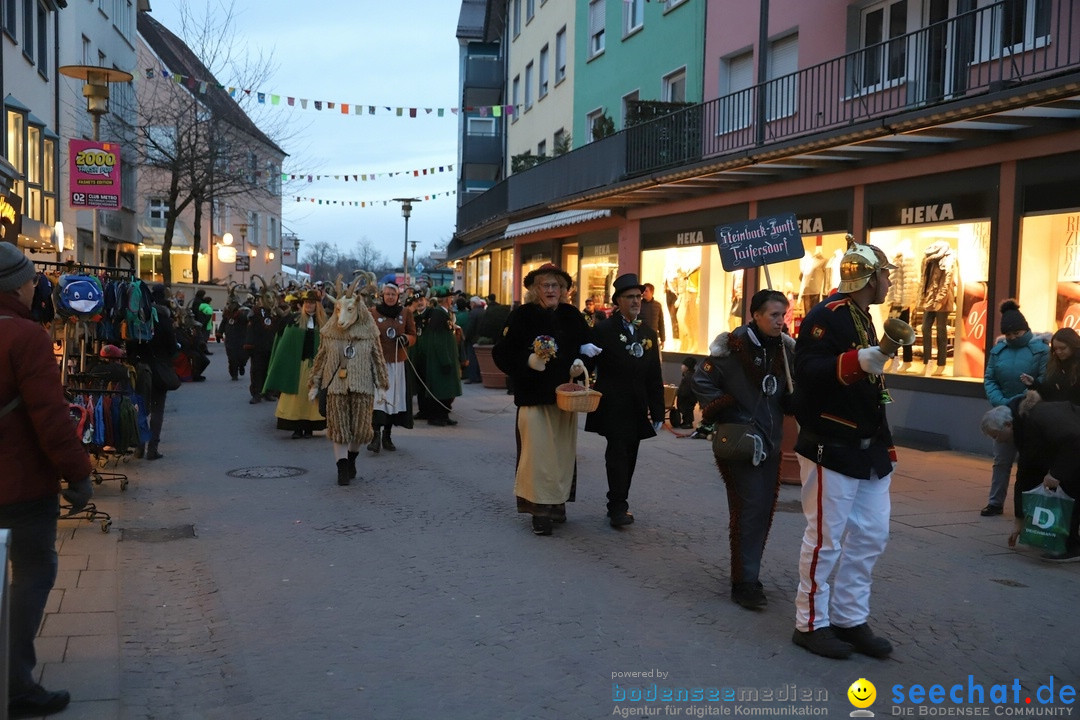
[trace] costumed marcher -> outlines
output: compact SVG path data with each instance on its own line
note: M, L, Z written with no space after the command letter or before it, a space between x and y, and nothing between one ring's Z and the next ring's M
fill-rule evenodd
M1042 402L1038 393L1029 391L1025 396L1013 398L1007 405L994 407L985 414L981 422L982 431L997 441L1009 440L1018 450L1017 474L1014 489L1014 505L1015 527L1008 539L1008 546L1014 547L1024 526L1023 493L1034 489L1042 483L1050 491L1060 486L1064 493L1075 500L1080 498L1080 455L1075 451L1080 444L1080 405L1066 401ZM1059 563L1080 561L1080 513L1073 507L1064 552L1046 551L1040 558L1046 561Z
M880 350L869 306L882 303L890 286L890 271L894 267L878 247L853 243L841 258L839 290L814 307L803 320L796 345L794 374L796 415L800 428L794 451L810 462L800 463L806 473L802 488L802 506L807 523L801 546L793 642L815 654L833 658L846 658L854 651L881 659L893 651L890 641L873 633L868 624L873 567L885 548L889 533L891 479L896 455L884 408L890 401L884 382L884 367L891 357Z
M356 476L356 461L360 448L370 442L372 435L372 415L376 390L389 388L385 362L378 339L378 327L356 287L366 278L362 274L344 293L338 288L333 315L321 329L319 350L315 358L309 383L309 399L315 400L319 391L325 390L327 436L333 444L338 485L348 485Z
M247 352L244 348L246 332L250 314L250 309L241 305L235 297L230 297L223 312L222 320L218 329L218 333L224 340L230 378L236 382L245 372L245 368L248 359Z
M70 702L70 694L65 690L49 691L37 683L35 641L59 567L56 546L61 479L68 483L63 493L74 514L85 507L93 495L90 458L73 428L49 334L30 316L37 278L32 264L22 251L9 242L0 242L0 441L0 527L10 530L10 585L6 590L7 615L7 717L38 717L62 711Z
M586 370L580 356L594 356L601 350L590 342L590 330L579 311L568 303L571 276L550 262L531 271L524 277L525 295L522 304L509 313L504 330L492 350L492 360L511 379L516 411L517 453L514 490L518 512L532 514L532 531L538 535L551 535L553 522L566 522L566 503L575 501L577 414L561 410L556 403L556 388Z
M263 394L280 393L275 412L278 430L291 430L293 439L313 437L313 432L325 429L327 423L320 413L318 403L308 398L308 387L314 358L318 350L320 341L320 329L326 322L326 316L317 293L313 289L303 293L301 310L294 320L284 327L281 335L275 342L263 390Z
M424 390L420 380L422 372L420 368L421 349L420 343L428 317L429 300L426 289L421 289L413 296L414 302L410 304L409 310L413 315L417 341L408 350L408 357L409 361L407 366L408 386L411 394L416 395L416 405L417 411L414 416L414 420L426 420L430 418L428 394Z
M391 451L397 450L391 438L393 425L409 429L413 428L412 404L406 369L409 348L417 341L413 315L399 303L399 289L395 283L385 283L382 289L382 300L369 310L379 331L379 340L386 365L388 384L387 390L376 390L372 422L373 428L373 437L366 449L377 454L382 448Z
M775 510L780 484L781 445L784 414L792 412L788 373L795 342L782 332L789 301L782 292L767 289L756 292L750 302L751 321L731 332L721 333L710 346L710 356L703 361L693 377L694 389L702 408L703 422L743 423L752 426L760 448L751 459L715 458L727 491L729 519L731 599L746 609L759 610L766 608L767 599L759 577L762 557Z
M1015 299L1008 299L1001 304L1000 330L1005 337L999 339L990 350L984 370L984 388L986 396L992 406L1006 406L1012 399L1023 395L1028 390L1022 376L1027 376L1033 385L1044 383L1049 353L1049 348L1041 336L1034 336ZM1016 459L1016 447L1011 439L994 440L992 475L987 505L979 512L983 517L1003 514L1012 468Z
M441 426L456 425L457 421L449 417L454 398L462 395L458 349L458 343L454 331L455 325L452 317L454 298L448 286L440 286L436 291L436 301L424 311L423 332L418 341L416 363L420 377L425 386L419 392L426 397L420 409L426 414L428 425Z
M612 299L617 310L594 328L594 342L604 351L594 360L597 379L595 389L602 393L598 409L587 416L584 430L606 436L605 462L608 485L607 502L607 516L612 527L619 528L634 523L634 516L629 510L628 497L641 440L655 436L664 421L665 409L658 334L639 320L644 285L638 282L637 274L624 274L614 279Z
M249 389L251 397L248 403L257 404L263 400L272 401L274 396L263 391L276 333L276 325L272 307L261 297L255 303L250 312L243 348L249 355L250 363Z
M156 316L152 338L147 342L127 341L127 355L132 361L145 366L149 369L150 386L148 390L150 437L142 454L147 460L157 460L164 456L159 450L165 407L170 381L176 382L175 373L172 369L177 350L177 341L175 336L172 312L168 305L165 286L159 283L150 285L150 296ZM146 398L147 389L140 386L139 391Z

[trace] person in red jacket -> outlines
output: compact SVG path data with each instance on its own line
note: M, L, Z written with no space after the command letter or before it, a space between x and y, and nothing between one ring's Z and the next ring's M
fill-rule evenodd
M11 578L8 717L35 717L60 712L71 700L68 691L47 691L34 681L35 655L34 642L57 571L56 535L61 477L69 486L62 492L75 512L84 508L92 495L91 464L71 422L50 337L39 324L29 318L37 276L27 257L11 243L0 242L0 527L10 530Z

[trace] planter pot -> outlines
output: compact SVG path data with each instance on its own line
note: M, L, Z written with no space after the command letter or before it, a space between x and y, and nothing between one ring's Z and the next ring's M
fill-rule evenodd
M485 345L475 344L473 348L479 364L483 388L505 389L507 387L506 382L506 376L495 364L491 356L492 345Z

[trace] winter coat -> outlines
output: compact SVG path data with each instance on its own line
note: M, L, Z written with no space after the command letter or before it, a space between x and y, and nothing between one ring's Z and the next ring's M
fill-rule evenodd
M226 310L218 329L218 334L224 337L227 355L231 358L241 359L246 357L244 349L245 339L250 312L248 308L241 307L234 310Z
M919 297L920 283L917 266L914 258L910 252L899 252L890 260L897 268L890 273L890 287L885 299L884 304L891 307L911 308L915 305Z
M984 387L987 398L993 406L1006 405L1013 398L1024 393L1028 389L1019 378L1021 374L1031 375L1037 384L1045 381L1045 373L1049 355L1049 348L1044 339L1045 335L1035 336L1029 331L1010 343L1003 338L997 341L991 350L984 371Z
M300 368L307 350L310 358L317 354L320 343L319 327L310 328L302 327L295 322L285 327L281 336L275 341L263 389L263 393L278 392L290 394L307 393L307 388L299 388Z
M922 282L918 295L918 309L929 312L948 311L954 310L957 272L955 256L947 242L938 241L927 247L922 265Z
M1062 401L1067 400L1074 403L1080 404L1080 383L1073 380L1080 372L1077 366L1080 362L1080 358L1074 356L1058 366L1057 371L1050 371L1049 356L1045 381L1035 383L1031 388L1038 391L1044 401Z
M425 311L425 329L417 344L416 365L431 396L438 399L448 399L462 395L458 343L452 326L451 315L447 310L437 305Z
M594 343L602 348L602 353L591 360L589 364L595 364L597 379L595 389L603 394L598 409L586 416L585 430L611 438L642 439L656 436L652 423L664 421L665 409L658 334L642 322L631 337L625 327L621 313L616 313L594 328ZM640 358L631 350L638 344L642 351Z
M385 314L379 310L382 304L371 307L370 312L375 322L379 332L379 341L384 358L387 363L404 362L408 355L408 348L416 343L416 332L413 314L399 306L394 306L400 311L393 317L392 308L390 314ZM406 337L406 342L403 346L400 341L402 337Z
M570 381L569 373L571 364L578 358L580 346L590 341L590 330L580 312L570 305L562 302L553 310L545 309L536 303L526 303L510 311L505 329L493 347L492 358L500 370L509 376L516 406L552 405L556 403L556 386ZM528 357L532 354L535 337L546 335L554 339L557 349L555 356L548 361L543 372L538 372L528 366Z
M658 301L654 300L647 301L643 299L641 305L640 318L643 324L648 326L657 332L660 341L666 341L666 336L664 319L661 305Z
M0 328L0 408L18 396L20 404L0 419L0 506L55 497L60 490L60 480L77 481L89 477L92 469L88 455L76 433L69 415L69 404L63 393L60 374L49 335L39 324L30 320L30 309L9 292L0 295Z

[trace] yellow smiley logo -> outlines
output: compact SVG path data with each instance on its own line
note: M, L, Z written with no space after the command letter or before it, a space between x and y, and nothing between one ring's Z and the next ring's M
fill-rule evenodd
M860 678L849 687L847 695L849 700L854 707L864 709L872 705L876 697L876 688L872 683L864 678Z

